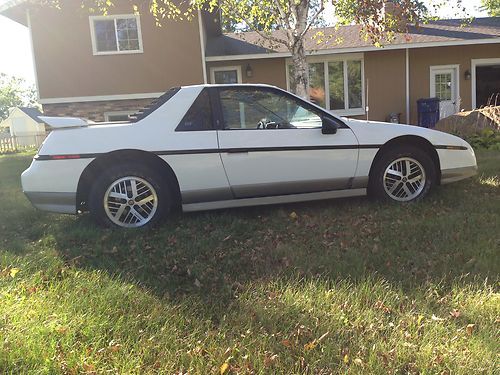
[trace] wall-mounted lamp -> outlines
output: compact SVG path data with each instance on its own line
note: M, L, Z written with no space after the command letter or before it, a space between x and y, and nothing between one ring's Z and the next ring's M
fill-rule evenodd
M466 80L470 80L471 78L471 72L468 70L466 70L464 74L465 81Z
M253 71L250 65L251 64L247 64L246 71L246 75L249 79L250 78L253 76Z

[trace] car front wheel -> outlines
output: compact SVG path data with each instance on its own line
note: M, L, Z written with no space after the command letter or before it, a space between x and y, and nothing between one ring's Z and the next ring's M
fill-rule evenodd
M370 181L370 190L378 198L389 201L408 202L419 200L426 196L434 185L436 178L436 169L434 163L427 153L418 148L408 146L406 147L401 147L385 152L375 165Z
M170 196L168 188L156 172L142 166L133 164L128 164L106 170L94 183L90 192L89 201L89 210L96 222L104 226L115 226L125 228L135 228L153 225L168 214L170 207Z

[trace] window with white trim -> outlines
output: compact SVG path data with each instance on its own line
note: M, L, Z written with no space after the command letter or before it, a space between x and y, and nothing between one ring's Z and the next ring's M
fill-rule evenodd
M142 41L139 16L135 15L112 15L108 16L91 16L90 21L91 33L93 50L94 54L113 54L138 53L142 52Z
M349 56L344 58L339 57L320 59L313 59L308 63L309 69L309 92L310 100L316 104L339 115L360 115L365 113L364 104L365 100L364 85L364 64L362 58ZM292 83L293 75L293 65L288 64L288 82L289 88L293 87Z

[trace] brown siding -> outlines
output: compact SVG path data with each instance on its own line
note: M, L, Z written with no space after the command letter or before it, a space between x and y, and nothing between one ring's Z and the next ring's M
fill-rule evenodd
M50 98L162 92L173 86L203 83L203 76L198 24L196 20L189 22L165 21L162 28L155 26L154 21L147 9L142 10L140 17L144 52L139 54L107 55L94 56L92 50L89 15L83 11L75 11L74 7L69 6L61 10L46 8L36 8L31 10L31 21L37 73L41 99ZM116 7L110 14L132 14L131 5L121 5L115 0Z
M268 58L266 59L245 60L231 61L213 62L207 63L207 71L209 81L210 79L210 67L229 66L241 66L242 78L243 83L264 84L268 84L280 87L286 89L285 58ZM246 69L249 64L253 73L252 77L246 77Z
M424 48L414 49L410 50L410 89L411 117L412 123L417 123L417 100L421 98L428 98L430 95L430 67L436 65L447 65L460 64L459 79L461 105L461 109L468 110L472 109L472 101L471 97L472 93L471 80L465 80L464 75L465 71L471 71L471 59L494 58L500 58L500 44L490 44L488 45L480 45Z
M365 89L368 93L369 119L375 121L386 121L387 117L392 113L401 113L401 122L406 122L406 106L405 93L406 89L405 80L405 50L380 50L382 51L368 52L364 53L365 77ZM367 118L363 115L362 118Z

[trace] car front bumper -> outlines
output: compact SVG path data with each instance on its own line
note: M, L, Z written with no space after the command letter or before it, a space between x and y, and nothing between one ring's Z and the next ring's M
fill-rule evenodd
M441 171L441 184L446 184L462 180L473 176L477 174L478 167L475 165L471 166L457 168L445 169Z

